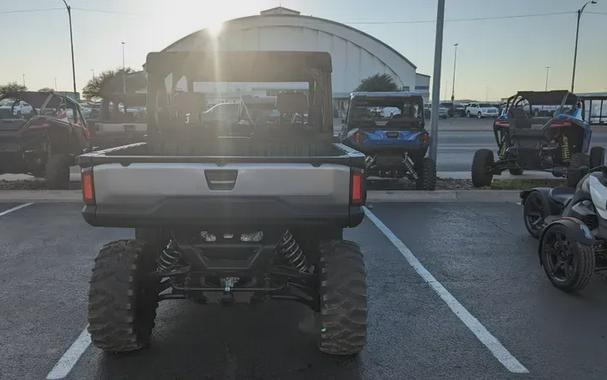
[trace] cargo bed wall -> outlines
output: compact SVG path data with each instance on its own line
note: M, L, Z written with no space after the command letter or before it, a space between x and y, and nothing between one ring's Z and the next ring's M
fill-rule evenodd
M293 157L337 156L343 154L333 144L330 138L324 137L311 137L302 135L288 136L272 136L265 134L251 137L234 135L218 136L213 134L195 133L171 135L154 134L148 137L148 154L164 156L233 156L270 157L274 156Z

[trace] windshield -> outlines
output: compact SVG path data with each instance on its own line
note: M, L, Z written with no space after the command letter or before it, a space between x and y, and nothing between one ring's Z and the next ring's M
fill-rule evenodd
M371 128L380 126L395 125L399 121L414 121L419 120L422 116L422 103L412 99L358 99L354 98L349 113L349 123L354 127L367 127Z

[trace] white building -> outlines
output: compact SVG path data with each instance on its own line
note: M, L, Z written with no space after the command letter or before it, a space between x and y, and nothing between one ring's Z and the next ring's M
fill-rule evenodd
M416 66L400 53L381 41L361 31L346 25L325 19L302 15L297 11L281 7L264 10L258 15L234 19L224 23L221 30L217 34L205 29L186 36L167 47L163 51L228 50L257 50L261 51L278 50L313 51L325 51L331 53L333 69L332 80L333 98L344 99L360 84L361 80L376 74L389 74L402 91L420 91L427 100L430 76L416 73Z

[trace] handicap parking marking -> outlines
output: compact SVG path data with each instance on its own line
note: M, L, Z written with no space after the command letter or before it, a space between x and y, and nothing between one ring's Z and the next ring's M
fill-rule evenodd
M91 344L91 339L87 326L81 333L59 360L48 374L46 378L48 380L64 379L71 371L82 355Z
M367 217L386 237L398 250L416 272L435 292L447 305L450 309L507 370L513 373L529 373L528 369L523 365L500 343L498 339L489 332L482 323L463 306L422 264L408 247L372 212L366 206L364 210Z
M35 203L31 202L30 203L26 203L18 205L4 211L0 212L0 217L7 215L13 212L32 205Z

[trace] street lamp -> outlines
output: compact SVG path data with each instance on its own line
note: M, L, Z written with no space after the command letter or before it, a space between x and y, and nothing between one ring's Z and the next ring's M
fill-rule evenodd
M583 12L587 5L592 4L597 4L597 1L593 0L589 1L588 1L578 10L577 11L577 18L576 35L574 53L573 68L571 88L571 92L574 92L575 81L576 67L577 56L578 44L579 32L580 20Z
M454 101L455 80L456 78L456 67L457 55L458 43L453 44L455 52L454 53L453 75L452 82L452 92L451 96L452 108L453 113L455 108Z
M76 86L75 67L74 57L73 36L72 28L71 9L66 0L62 0L67 10L68 14L68 15L70 34L71 57L72 65L73 87L74 97L77 92Z
M549 71L551 67L549 66L544 67L546 68L546 72L545 87L545 91L548 91L548 83L549 75Z
M125 61L125 42L123 41L121 42L122 48L122 74L123 90L123 94L126 94L126 80Z

